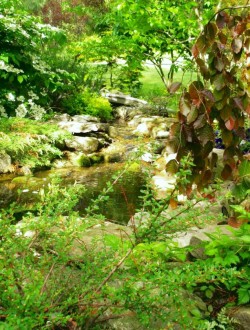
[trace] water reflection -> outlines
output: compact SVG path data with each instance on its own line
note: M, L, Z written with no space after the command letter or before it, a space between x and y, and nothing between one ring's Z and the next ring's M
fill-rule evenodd
M120 223L126 224L134 213L136 209L140 207L140 198L139 200L140 190L145 186L145 176L142 170L137 168L136 171L127 170L119 180L114 179L115 173L123 169L124 165L120 163L112 164L103 164L95 167L87 168L69 168L59 169L37 172L31 177L18 177L13 179L6 176L6 181L3 177L0 181L0 207L7 207L10 202L18 200L22 203L32 204L38 198L38 194L39 189L45 186L50 182L52 177L61 177L63 186L71 185L75 183L82 184L86 187L86 191L81 198L77 207L81 214L85 213L88 206L95 201L99 195L107 186L107 182L115 182L112 186L112 191L108 193L109 199L99 204L99 213L103 214L107 220ZM18 190L22 193L18 196Z

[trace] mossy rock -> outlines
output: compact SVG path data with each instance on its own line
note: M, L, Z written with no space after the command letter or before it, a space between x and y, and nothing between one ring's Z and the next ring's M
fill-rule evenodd
M94 155L90 155L89 158L92 165L102 163L104 162L104 155L100 154L92 154Z
M89 156L83 155L81 155L78 160L78 162L79 166L84 167L89 167L93 164L91 164L91 160Z
M134 162L129 166L128 171L131 172L136 173L141 171L141 165L138 163L137 162Z

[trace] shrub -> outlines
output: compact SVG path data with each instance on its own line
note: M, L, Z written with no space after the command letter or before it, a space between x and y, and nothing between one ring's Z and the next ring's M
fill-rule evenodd
M109 102L104 98L96 94L92 94L87 90L85 91L80 91L72 95L65 100L64 100L63 104L68 113L72 115L79 114L86 114L98 117L102 120L105 121L112 119L112 108Z

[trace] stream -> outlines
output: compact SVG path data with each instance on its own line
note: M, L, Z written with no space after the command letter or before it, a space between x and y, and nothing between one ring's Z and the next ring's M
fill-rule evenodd
M134 213L141 205L140 192L145 185L145 174L142 166L136 164L132 170L127 170L118 181L115 181L116 174L123 170L125 163L107 163L95 165L89 168L73 167L58 169L44 170L39 172L35 172L32 176L16 176L9 174L4 174L0 176L0 208L7 208L13 202L18 201L21 205L25 205L26 210L32 208L33 203L39 199L39 190L47 186L53 177L57 177L61 178L61 186L67 186L75 183L84 185L86 189L84 196L80 198L77 208L81 215L85 214L85 209L90 205L107 186L108 182L114 183L112 191L108 193L109 199L99 205L100 214L104 215L108 221L122 224L126 224Z

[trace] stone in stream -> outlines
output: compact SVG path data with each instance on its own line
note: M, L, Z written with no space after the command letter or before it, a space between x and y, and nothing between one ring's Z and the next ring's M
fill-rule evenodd
M88 153L92 153L96 152L99 148L100 144L98 139L94 137L90 137L74 136L72 139L68 140L65 141L67 148L71 149Z

